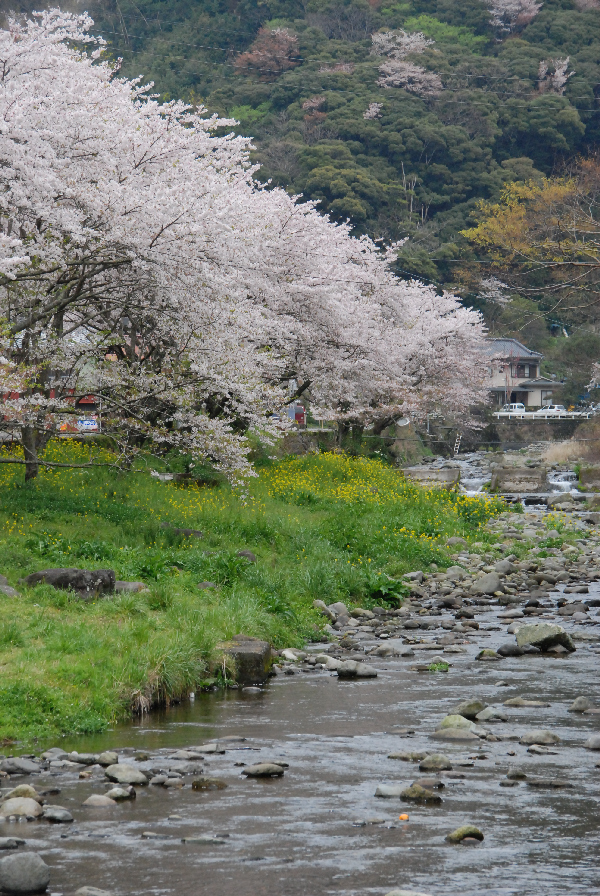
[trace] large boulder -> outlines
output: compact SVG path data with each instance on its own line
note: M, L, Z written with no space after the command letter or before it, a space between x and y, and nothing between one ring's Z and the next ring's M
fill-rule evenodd
M373 678L377 677L377 669L370 665L350 660L339 663L337 670L338 677L342 679Z
M114 782L124 785L144 785L148 783L148 778L141 770L131 765L124 763L121 763L108 766L105 770L105 774L108 779Z
M33 819L42 815L43 811L42 807L37 800L25 797L18 797L5 800L0 807L0 816L4 818L12 816L29 818Z
M0 770L12 775L21 775L38 774L41 770L38 762L28 759L20 757L11 757L0 761Z
M470 589L472 594L492 595L497 592L503 592L504 588L497 572L490 572L479 577L473 584Z
M570 652L574 652L576 648L570 636L561 626L550 623L537 623L539 624L526 625L521 627L516 634L517 645L520 647L533 646L545 651L552 647L562 646Z
M589 750L600 750L600 734L594 734L589 737L587 741L584 743L584 747Z
M17 896L44 892L48 886L50 878L50 872L47 865L37 853L30 853L24 852L10 855L0 861L0 889L5 893Z
M546 729L531 729L524 734L520 739L520 743L526 745L533 745L533 744L545 746L555 744L560 742L560 737L556 734Z
M57 568L43 570L29 575L20 581L25 585L31 587L40 583L46 583L57 589L74 591L84 598L91 598L102 593L110 593L114 591L116 578L114 570L109 569L89 570L73 568Z
M456 706L451 712L464 717L464 718L474 720L478 714L484 710L487 706L487 704L476 698L463 701Z
M235 668L235 680L241 685L256 685L261 684L267 680L271 666L272 660L271 647L269 643L243 634L238 634L229 641L220 643L217 647L224 657L229 657L233 660Z

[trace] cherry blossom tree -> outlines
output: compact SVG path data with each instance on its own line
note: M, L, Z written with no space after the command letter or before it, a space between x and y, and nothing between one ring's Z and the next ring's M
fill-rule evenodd
M388 57L380 64L378 85L385 88L402 88L421 96L435 96L442 90L442 82L438 75L410 61L405 57L421 54L435 42L427 38L420 32L407 32L400 29L395 31L377 32L372 35L372 54L379 56Z
M103 406L103 423L127 465L140 451L173 449L214 462L234 480L252 472L247 459L249 432L268 442L282 434L276 413L289 398L286 385L293 379L324 416L344 420L350 413L367 422L387 414L419 416L439 402L462 413L481 394L477 358L483 332L480 318L451 296L396 279L389 268L397 247L384 251L366 238L351 238L348 226L335 226L309 204L254 182L248 140L223 132L231 123L179 102L160 103L140 82L119 78L118 67L102 59L103 42L89 37L90 18L49 10L23 25L13 21L0 35L0 412L2 428L20 438L25 458L1 457L1 462L25 462L27 479L37 475L42 447L76 411L76 400L91 393Z

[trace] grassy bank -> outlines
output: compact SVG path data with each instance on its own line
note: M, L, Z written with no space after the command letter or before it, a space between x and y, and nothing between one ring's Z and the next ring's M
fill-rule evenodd
M404 481L400 473L378 461L332 454L285 460L263 467L244 502L224 483L214 487L183 486L154 479L146 472L119 474L105 468L90 470L45 469L34 482L24 485L21 467L0 465L0 570L21 593L21 598L0 597L0 738L25 740L64 733L97 731L143 704L177 699L213 680L216 642L238 632L267 638L279 647L298 645L311 636L318 640L324 621L312 607L314 598L365 606L396 599L402 590L392 581L408 570L449 563L443 544L449 534L470 537L500 506L494 499L469 499L449 493L422 490ZM115 569L118 579L144 581L150 589L147 593L120 595L89 603L45 585L26 590L17 581L32 571L61 566ZM76 442L51 443L46 455L55 461L86 460L89 449ZM163 525L201 529L203 539L182 537ZM251 550L257 557L255 564L238 555L239 550ZM217 587L198 589L199 582L213 582Z

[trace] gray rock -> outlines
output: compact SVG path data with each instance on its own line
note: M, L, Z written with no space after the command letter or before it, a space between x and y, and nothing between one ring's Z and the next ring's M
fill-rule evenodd
M508 720L508 715L502 710L493 706L489 706L480 713L477 714L476 718L478 722L487 722L500 721L504 722Z
M104 751L98 755L98 764L105 767L118 763L118 754L113 751Z
M451 536L453 537L448 538L446 542L446 546L453 546L457 545L464 546L468 546L468 542L464 538L456 536Z
M114 800L103 794L93 794L85 800L82 805L91 808L108 808L116 806L117 804Z
M503 592L504 588L499 577L498 573L494 572L485 574L476 580L471 587L471 593L476 594L483 594L492 595L496 592Z
M93 765L98 763L98 754L83 753L71 752L67 757L69 761L77 763L83 765Z
M347 606L342 602L338 602L330 604L326 607L331 613L335 614L336 618L339 616L349 616L349 612Z
M0 592L6 596L12 598L16 598L21 596L18 591L10 586L5 576L0 576Z
M502 559L494 565L494 570L501 575L508 575L512 573L517 572L517 567L510 561L506 559Z
M148 586L143 582L133 582L116 580L114 588L115 592L120 593L137 593L147 591L149 591Z
M472 838L483 842L484 837L483 833L476 827L472 825L463 825L447 835L445 839L449 842L454 843L459 843L468 838Z
M462 728L446 728L435 732L431 737L438 740L455 741L479 741L479 737L470 730Z
M68 755L67 752L60 748L54 747L42 753L42 759L47 760L57 760L66 759Z
M373 678L377 677L377 670L372 666L354 661L348 660L340 664L337 668L338 677L344 679L369 678Z
M405 789L405 785L382 785L377 786L374 796L382 798L399 798Z
M561 626L550 623L540 623L536 624L521 626L516 634L517 643L520 648L529 645L537 647L544 651L559 645L565 647L570 653L576 649L570 636Z
M45 805L43 811L43 817L48 821L54 823L70 823L74 821L73 817L69 811L63 807L54 805Z
M284 773L284 768L273 763L266 762L246 767L242 770L242 774L251 777L281 777Z
M0 816L4 818L12 816L31 818L36 818L42 815L43 809L38 801L27 797L19 797L9 799L3 802L0 808Z
M89 570L74 568L56 568L43 570L29 575L21 581L30 588L39 583L46 583L57 589L76 591L83 597L92 597L97 594L113 592L115 585L115 571L109 569Z
M555 744L560 742L560 737L554 733L546 729L531 729L524 734L520 739L519 743L526 745L546 745Z
M600 750L600 734L594 734L584 743L584 747L589 750Z
M115 801L121 801L135 799L136 797L136 792L134 786L127 787L129 788L117 787L112 788L106 792L105 796Z
M463 729L472 730L473 726L473 722L461 715L457 714L452 714L445 717L439 724L437 729L438 731L446 729Z
M446 571L446 578L452 581L461 581L467 577L466 571L461 567L456 565L449 567Z
M400 798L404 801L416 802L423 803L430 803L439 804L443 802L442 797L434 792L416 783L401 791Z
M148 778L141 770L131 765L125 763L108 766L105 770L105 774L108 779L117 783L127 785L134 784L143 785L148 783Z
M451 713L465 717L467 719L474 720L477 716L481 712L487 707L487 704L479 699L475 698L463 701L453 708Z
M524 655L525 651L523 647L519 647L518 644L512 643L509 642L500 646L497 650L498 655L505 657L519 657Z
M42 805L44 801L43 797L30 785L26 784L20 784L4 795L2 800L7 800L15 798L29 798L35 800Z
M252 552L248 550L241 550L237 552L237 556L247 559L251 563L256 563L257 559L256 555ZM200 532L200 538L202 535Z
M452 764L449 758L445 755L436 753L425 756L420 762L419 770L424 772L429 771L439 771L452 770Z
M570 712L582 713L586 711L592 707L592 703L587 697L583 696L578 696L567 711Z
M264 683L269 676L272 660L271 646L268 642L245 635L239 633L229 641L220 643L216 646L222 653L224 658L228 657L233 660L235 667L235 679L238 684L245 685L258 685Z
M25 840L19 838L7 837L0 837L0 850L16 849L20 846L25 844Z
M17 896L17 894L31 894L43 892L47 889L50 879L50 871L47 865L37 853L31 852L23 852L8 856L0 860L0 889L5 892Z
M26 775L40 773L40 765L36 762L32 760L19 757L11 757L0 762L0 769L11 775L20 774Z
M94 887L90 886L83 886L75 892L74 896L113 896L112 892Z
M551 703L534 700L528 700L520 696L505 700L503 706L508 706L522 708L549 707Z

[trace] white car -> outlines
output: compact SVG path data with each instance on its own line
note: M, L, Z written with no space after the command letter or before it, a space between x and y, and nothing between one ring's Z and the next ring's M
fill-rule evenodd
M537 415L545 417L548 416L562 416L567 414L567 411L564 405L556 404L543 405L539 410L535 412Z
M526 412L526 408L524 404L520 403L512 403L510 404L505 404L502 408L502 413L522 413Z

